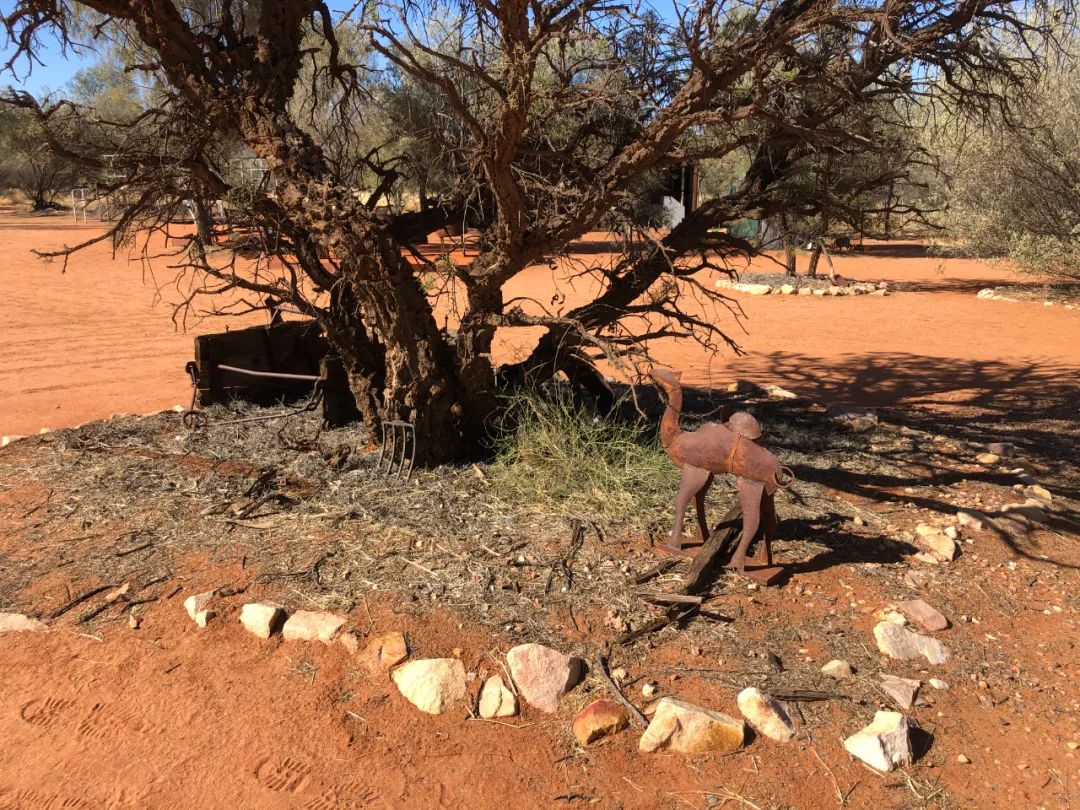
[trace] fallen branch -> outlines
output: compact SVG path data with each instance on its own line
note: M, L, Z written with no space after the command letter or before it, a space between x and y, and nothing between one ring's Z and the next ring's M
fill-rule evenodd
M597 670L600 675L616 698L628 711L636 724L643 728L648 727L648 721L638 708L624 696L621 690L608 673L606 656L600 655L598 658L598 663Z
M118 586L114 583L110 583L92 589L70 600L52 613L48 618L55 619L82 603L92 598L98 594Z

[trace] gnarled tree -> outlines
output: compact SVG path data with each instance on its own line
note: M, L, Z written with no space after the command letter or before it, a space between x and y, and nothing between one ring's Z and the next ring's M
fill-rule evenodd
M371 0L339 15L317 0L17 0L5 19L14 69L35 57L38 38L48 29L69 43L81 37L108 37L155 86L154 104L133 122L94 121L97 143L110 138L118 145L107 160L50 128L52 120L81 113L69 104L42 106L15 92L7 100L35 111L56 152L104 174L122 210L108 236L118 240L162 226L185 200L234 198L238 183L227 162L229 150L245 149L267 173L245 200L244 218L257 237L261 259L248 263L196 246L181 261L199 279L194 292L241 292L259 301L271 295L318 319L346 365L359 406L370 423L399 417L414 422L424 463L452 459L475 448L498 401L491 342L499 327L538 326L546 330L528 359L501 378L561 370L587 387L603 388L594 363L638 357L655 338L680 334L714 347L729 341L705 302L723 310L724 299L696 274L752 246L715 228L737 218L773 216L809 202L799 198L799 165L825 150L888 150L891 140L844 126L863 107L935 91L963 93L963 104L987 104L1031 72L1046 28L1037 8L1000 0L693 0L665 21L609 0L509 0L453 3ZM526 268L568 254L575 239L601 226L632 234L616 262L581 267L602 281L593 299L569 311L550 311L536 302L504 300L504 287ZM744 153L749 171L732 192L707 200L672 229L656 232L641 218L641 195L673 166ZM475 253L454 265L429 263L409 247L417 235L451 223L466 223L476 231ZM426 276L438 273L462 302L455 330L440 329ZM426 106L398 108L390 102L410 87ZM998 46L1006 38L1030 43L1026 53ZM387 205L415 194L414 205Z

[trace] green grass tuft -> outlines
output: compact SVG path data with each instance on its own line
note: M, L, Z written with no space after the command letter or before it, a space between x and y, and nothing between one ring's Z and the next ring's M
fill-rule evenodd
M556 388L552 393L530 391L512 395L497 440L497 458L490 471L498 495L512 501L536 504L554 512L611 523L645 524L670 506L678 473L660 445L653 425L630 422L617 416L603 416L575 402L565 388Z

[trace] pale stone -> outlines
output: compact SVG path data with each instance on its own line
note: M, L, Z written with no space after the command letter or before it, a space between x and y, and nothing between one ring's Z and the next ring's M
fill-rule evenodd
M514 716L517 712L517 700L512 691L505 686L501 676L493 675L486 680L481 690L478 709L481 717L485 719Z
M1043 505L1039 500L1031 499L1023 504L1007 504L1003 506L1001 510L1003 514L1012 517L1019 515L1033 522L1043 522L1046 518L1046 514Z
M918 571L907 571L903 578L903 582L910 587L918 589L926 586L928 578L925 573Z
M986 452L1003 458L1015 455L1015 446L1009 442L991 442L986 445Z
M400 632L395 631L373 638L366 646L361 654L361 661L368 671L375 675L387 671L403 661L408 657L408 648L405 636Z
M770 397L778 399L791 400L795 400L799 399L799 395L791 391L775 385L765 385L764 390Z
M956 541L947 536L940 528L926 524L919 524L916 528L915 542L943 561L949 561L954 560L958 552Z
M966 526L978 531L982 531L988 525L992 524L992 520L984 513L980 511L972 509L960 509L957 513L957 519L961 526Z
M602 738L619 732L627 728L629 724L629 719L627 711L621 704L608 700L601 699L593 702L582 709L575 718L572 725L572 732L579 743L584 746Z
M248 603L241 606L240 621L244 628L249 632L261 638L266 639L279 630L285 615L283 608L277 605L265 603Z
M442 658L438 659L422 659L405 663L393 670L392 679L402 695L421 711L435 715L443 713L452 704L462 699L466 692L466 682L464 666L461 661L455 658Z
M740 692L737 698L737 704L740 711L755 731L776 741L787 742L793 739L796 733L793 723L783 707L773 698L754 687L748 687Z
M520 695L531 705L546 712L552 713L557 712L560 698L577 684L582 676L583 665L580 659L567 655L543 645L530 643L516 646L507 652L507 662L514 682Z
M970 758L963 754L957 754L957 762L961 764L970 764L971 762Z
M949 659L949 653L946 647L937 640L914 632L906 628L887 622L880 622L873 629L879 651L899 660L911 660L923 655L930 664L940 664Z
M1040 501L1048 503L1052 502L1053 496L1049 490L1038 484L1030 485L1025 488L1025 493Z
M1000 456L994 453L983 452L976 455L976 461L983 466L992 466L1000 462Z
M880 672L881 687L884 692L897 703L901 709L910 710L914 704L919 689L921 685L920 681L896 676Z
M11 632L30 632L48 630L47 625L40 621L22 614L12 613L0 613L0 634Z
M326 644L331 643L337 636L347 621L346 617L326 612L297 611L288 617L283 627L282 632L283 638L288 641L320 641Z
M779 292L784 295L789 295L794 294L796 290L795 286L788 284L784 284L779 288Z
M950 685L946 682L942 680L935 678L931 678L928 682L931 687L937 690L945 691L949 689Z
M758 296L762 295L769 295L772 291L772 287L766 284L739 283L732 288L745 294Z
M354 631L350 631L340 635L338 639L340 643L350 655L356 655L360 648L360 644L361 640L359 635Z
M641 692L643 697L647 699L654 697L658 691L658 684L651 682L647 682L642 685Z
M841 659L835 659L825 664L821 669L821 673L838 680L846 679L851 677L853 673L853 669L849 662Z
M800 287L797 291L797 295L802 296L810 296L814 294L814 290L809 287Z
M910 765L913 760L910 739L910 724L907 718L898 712L886 711L877 711L873 723L845 740L844 747L851 754L877 770L889 773L897 767Z
M931 632L935 632L946 629L949 621L938 611L923 600L909 600L901 603L897 606L905 615L918 624L924 629Z
M942 531L947 537L955 542L959 540L960 536L959 530L954 526L949 525L945 527Z
M665 697L658 702L650 724L639 741L639 750L646 753L661 750L670 750L678 753L693 754L713 751L732 752L742 747L745 736L745 723L722 713L703 708L675 698Z
M890 608L888 609L880 609L874 612L874 617L880 621L885 621L902 626L907 623L906 618L900 613Z
M210 619L216 617L216 611L209 607L210 602L216 594L216 590L212 590L206 592L190 596L185 600L184 605L185 609L189 616L196 624L199 628L205 628Z

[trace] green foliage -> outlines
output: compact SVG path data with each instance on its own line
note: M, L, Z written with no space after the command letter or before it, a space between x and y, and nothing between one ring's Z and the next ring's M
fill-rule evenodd
M497 441L498 458L491 468L495 490L507 500L541 505L548 510L572 516L586 516L600 519L639 522L647 515L661 513L673 494L676 478L675 469L661 447L652 425L625 421L616 416L603 416L574 402L568 389L558 386L549 393L533 391L510 396Z
M1019 271L1080 279L1080 127L1080 51L1075 48L1073 60L1049 66L1033 91L1018 103L1011 116L1002 115L969 131L957 122L950 147L952 183L948 224L954 241L942 246L942 251L984 258L1008 258Z

